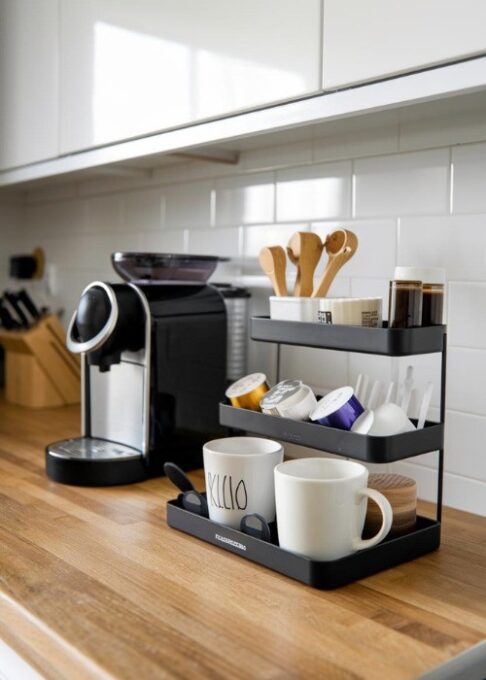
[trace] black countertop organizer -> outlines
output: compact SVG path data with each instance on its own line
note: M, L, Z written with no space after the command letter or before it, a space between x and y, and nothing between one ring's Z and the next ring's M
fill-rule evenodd
M279 547L276 526L272 525L272 542L266 542L209 520L184 509L179 498L168 503L167 516L168 525L316 588L331 589L342 586L436 550L440 544L440 528L442 509L446 366L446 326L409 329L367 328L272 320L266 317L256 317L251 320L251 337L256 340L278 343L278 364L281 344L309 346L327 349L391 356L405 356L441 352L441 357L440 423L427 422L425 429L387 437L361 435L308 422L294 421L234 407L225 402L220 405L220 423L233 429L258 434L371 463L389 463L432 451L438 450L438 475L436 516L433 520L418 515L415 529L398 536L389 536L379 544L335 561L321 562L287 552Z

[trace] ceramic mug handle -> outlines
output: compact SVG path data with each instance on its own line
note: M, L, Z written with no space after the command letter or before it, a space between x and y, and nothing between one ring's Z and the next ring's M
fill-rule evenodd
M369 497L377 504L381 511L383 520L381 527L376 535L369 539L354 538L353 542L353 546L355 550L361 550L367 548L373 547L385 538L391 529L393 517L393 512L391 504L385 496L377 490L369 488L359 489L357 493L358 497L363 496Z

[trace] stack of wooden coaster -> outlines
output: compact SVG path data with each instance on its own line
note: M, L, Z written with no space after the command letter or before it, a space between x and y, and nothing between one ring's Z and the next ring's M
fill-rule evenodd
M381 492L389 501L393 510L393 520L391 534L401 534L414 528L416 521L416 513L417 495L416 482L411 478L397 474L387 473L369 474L368 486ZM364 534L367 536L375 534L380 529L382 521L382 515L378 507L373 501L369 500L367 511Z

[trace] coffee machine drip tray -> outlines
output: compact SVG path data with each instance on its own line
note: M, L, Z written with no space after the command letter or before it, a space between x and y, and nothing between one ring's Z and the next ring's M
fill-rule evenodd
M48 476L55 481L68 484L86 486L102 486L131 483L144 480L148 477L148 472L144 457L140 451L120 443L92 437L80 437L57 442L48 446L46 450L46 468Z
M52 456L69 459L105 460L115 458L118 460L121 458L140 458L141 452L135 449L122 444L106 440L88 437L70 439L54 444L50 445L49 450Z

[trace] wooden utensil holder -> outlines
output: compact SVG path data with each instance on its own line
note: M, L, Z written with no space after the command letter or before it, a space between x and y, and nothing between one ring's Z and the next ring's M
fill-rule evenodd
M65 332L57 316L49 315L41 319L30 329L19 331L0 330L0 343L6 351L5 366L5 397L8 402L22 406L37 408L56 407L80 402L80 359L68 351L65 345Z

